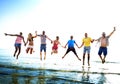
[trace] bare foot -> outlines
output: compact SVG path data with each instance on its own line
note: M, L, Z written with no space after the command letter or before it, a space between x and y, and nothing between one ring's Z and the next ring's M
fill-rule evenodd
M106 63L105 62L104 58L102 61L102 64Z
M39 59L42 61L42 58Z
M81 61L81 59L79 58L77 59Z
M46 58L47 57L44 57L44 61Z

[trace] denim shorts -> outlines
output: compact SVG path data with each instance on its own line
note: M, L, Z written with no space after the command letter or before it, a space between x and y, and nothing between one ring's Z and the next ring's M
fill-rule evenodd
M105 57L107 54L107 47L100 47L98 52L98 56L99 54L101 57L102 52Z
M40 51L41 53L43 49L45 53L46 51L46 44L41 44L40 49Z
M14 46L17 47L21 47L21 43L15 43Z
M90 53L90 51L91 47L89 45L88 47L84 46L84 51L82 52L86 53L86 51L89 55Z

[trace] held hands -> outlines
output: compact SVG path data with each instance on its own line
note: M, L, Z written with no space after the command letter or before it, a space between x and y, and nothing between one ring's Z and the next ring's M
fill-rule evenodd
M66 47L62 46L60 46L64 48Z
M26 46L26 43L24 43L24 46Z
M51 41L51 45L53 42L54 41Z
M92 39L91 43L93 43L95 40L96 39Z
M26 44L28 43L24 43L24 46L28 45Z
M67 44L64 46L62 47L65 48L66 48Z

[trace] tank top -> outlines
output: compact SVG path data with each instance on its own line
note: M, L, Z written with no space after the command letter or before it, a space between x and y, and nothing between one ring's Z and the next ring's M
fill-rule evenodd
M54 42L53 47L57 48L58 46L59 42L55 41Z
M15 43L20 43L21 45L22 37L21 36L17 36L16 41L15 39Z

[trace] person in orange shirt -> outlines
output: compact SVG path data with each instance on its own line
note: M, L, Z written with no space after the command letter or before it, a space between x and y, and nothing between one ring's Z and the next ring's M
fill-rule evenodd
M86 32L85 34L85 38L83 38L81 46L78 48L81 48L84 44L83 57L83 68L85 64L85 56L87 51L88 57L88 67L90 67L90 51L91 47L90 46L90 42L91 44L94 40L93 41L90 37L89 38L87 33Z

